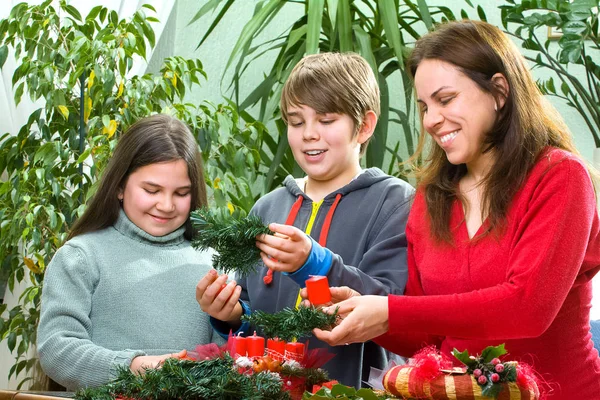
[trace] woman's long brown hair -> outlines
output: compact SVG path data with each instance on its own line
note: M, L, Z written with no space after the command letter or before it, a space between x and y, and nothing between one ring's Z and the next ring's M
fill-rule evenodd
M69 234L68 239L86 233L112 226L117 219L121 207L117 197L120 190L124 189L125 185L130 174L142 167L151 164L173 161L181 159L186 162L191 186L191 210L207 205L206 189L204 181L202 161L197 143L187 126L180 121L168 115L159 114L141 119L130 127L119 140L113 155L104 172L97 191L87 206L85 212L75 223ZM194 233L189 217L185 224L186 229L184 235L187 239L191 239Z
M493 151L495 160L493 166L483 180L482 217L486 216L489 224L486 233L502 230L510 203L545 147L552 146L578 154L568 129L556 111L543 96L534 82L524 58L516 47L500 29L486 22L465 20L446 23L419 39L406 64L413 78L421 62L427 59L441 60L455 66L483 90L497 98L506 97L504 106L498 110L495 124L484 140L484 152ZM454 165L449 162L443 150L436 143L432 143L424 164L418 173L419 185L424 191L431 231L436 241L452 243L450 222L451 208L456 199L463 201L458 184L467 171L465 164ZM492 77L499 72L507 79L509 91L506 95L492 83ZM427 135L422 128L419 143L415 157L423 156Z

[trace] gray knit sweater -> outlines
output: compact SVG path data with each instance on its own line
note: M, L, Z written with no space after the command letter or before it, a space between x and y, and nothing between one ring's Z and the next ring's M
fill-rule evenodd
M132 358L138 355L159 355L193 348L197 345L212 342L223 343L223 339L210 328L209 316L201 310L195 299L195 286L211 267L210 253L195 251L183 236L184 227L162 237L155 237L136 227L122 211L113 227L75 237L59 249L47 269L45 277L38 334L38 348L41 364L47 375L70 390L101 385L114 378L118 367L129 367Z

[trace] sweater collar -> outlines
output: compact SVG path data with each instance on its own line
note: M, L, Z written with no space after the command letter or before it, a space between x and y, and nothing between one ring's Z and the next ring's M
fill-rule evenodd
M168 234L163 236L153 236L141 229L130 220L121 208L117 220L114 224L114 228L123 235L139 242L159 246L173 246L182 243L185 239L183 235L185 231L185 225Z

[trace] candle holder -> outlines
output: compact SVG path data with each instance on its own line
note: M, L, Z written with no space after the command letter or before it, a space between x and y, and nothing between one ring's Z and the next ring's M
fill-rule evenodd
M331 293L330 293L328 281L326 276L312 276L307 280L305 282L308 294L308 299L310 303L316 306L326 304L331 302Z

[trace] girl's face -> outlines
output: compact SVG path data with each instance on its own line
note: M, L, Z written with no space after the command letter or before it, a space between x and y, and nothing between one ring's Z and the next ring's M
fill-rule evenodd
M445 152L450 163L457 165L466 164L468 170L478 170L488 168L492 160L491 152L482 154L485 135L491 130L495 122L496 114L495 108L500 108L501 104L496 105L495 98L490 94L485 92L472 80L465 75L456 67L449 63L434 59L426 59L420 63L415 74L415 88L423 117L422 122L425 129Z
M118 195L126 215L138 227L153 236L163 236L169 234L183 225L189 216L191 205L191 194L192 186L188 174L188 168L185 160L179 160L161 163L155 163L139 168L129 175L124 188Z

